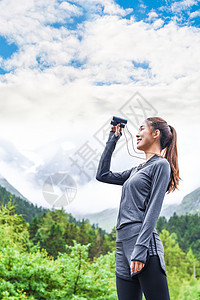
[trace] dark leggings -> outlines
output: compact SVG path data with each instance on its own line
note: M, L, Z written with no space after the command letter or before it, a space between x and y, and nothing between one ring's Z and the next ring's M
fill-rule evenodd
M144 293L146 300L170 300L169 292L168 287L166 275L165 275L163 270L161 269L159 259L157 255L149 256L149 260L147 268L139 274L137 274L134 276L132 281L126 280L116 276L116 282L118 298L120 300L142 300L142 293Z

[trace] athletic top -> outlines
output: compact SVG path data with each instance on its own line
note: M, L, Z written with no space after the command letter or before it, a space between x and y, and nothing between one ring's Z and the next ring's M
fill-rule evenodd
M116 146L116 143L122 135L121 131L117 138L115 135L115 131L110 131L108 140L100 159L96 175L96 179L99 181L111 184L122 185L122 191L116 227L116 241L121 241L129 238L135 236L135 240L131 257L131 260L139 261L145 264L147 259L147 255L151 246L154 245L160 258L162 268L166 273L166 269L164 261L164 249L158 234L155 228L156 223L160 213L165 194L167 192L171 177L171 166L167 159L156 154L155 154L142 165L136 166L122 172L114 172L110 171L111 156Z
M149 255L151 256L159 254L157 252L157 250L155 240L153 237L152 239L150 239L149 247L148 252L149 250Z

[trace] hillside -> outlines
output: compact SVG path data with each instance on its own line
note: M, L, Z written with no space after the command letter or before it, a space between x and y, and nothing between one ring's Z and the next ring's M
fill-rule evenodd
M193 214L198 213L200 212L200 188L198 188L192 192L184 197L182 201L179 205L176 204L163 207L160 216L163 216L167 218L165 219L169 219L176 211L177 215L184 215L189 213ZM87 219L92 223L98 224L101 228L105 229L107 232L111 232L112 228L116 225L118 210L117 208L110 208L97 213L89 214L85 214L77 216L75 217L80 219L83 218Z
M81 218L87 219L91 222L90 223L98 224L98 226L102 228L108 232L109 234L115 225L116 226L117 217L118 213L118 208L109 208L111 209L106 209L97 213L93 213L77 215L76 216L77 219L81 220ZM166 219L169 219L173 214L175 210L176 212L177 205L175 204L173 205L164 206L162 210L160 215L166 217Z
M17 196L14 194L12 194L6 190L6 188L2 186L0 186L0 206L7 204L11 198L13 204L15 205L15 212L18 214L22 214L22 215L26 221L30 223L34 217L38 217L45 212L49 211L48 210L41 207L37 207L37 206L31 203L27 200ZM14 191L16 192L16 190L10 185L10 189Z
M12 194L13 194L18 197L20 197L20 198L28 201L28 199L27 199L16 189L0 174L0 186L4 187L6 190Z
M76 219L77 219L81 220L82 218L87 219L88 219L91 224L98 224L98 227L100 227L110 233L113 228L116 224L118 209L116 208L109 208L111 209L106 209L102 211L96 213L92 213L86 214L76 215Z
M192 192L185 196L180 204L177 208L176 211L177 215L193 214L198 213L199 215L200 211L200 187L199 187Z

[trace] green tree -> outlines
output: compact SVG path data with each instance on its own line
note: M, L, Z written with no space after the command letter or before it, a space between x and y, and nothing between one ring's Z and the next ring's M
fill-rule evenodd
M64 252L66 251L65 246L65 242L63 238L63 233L59 224L53 223L50 229L50 232L47 237L43 243L41 243L41 247L47 250L48 254L54 256L52 257L56 258L58 254L58 250L59 248L59 252Z
M0 248L9 247L11 247L17 249L21 251L28 250L32 245L32 244L29 239L28 225L25 221L21 215L17 215L15 212L15 207L12 203L11 199L7 204L6 206L2 206L0 212Z
M162 230L166 228L167 223L167 219L163 216L162 216L158 218L158 220L156 224L156 228L159 234L160 233L161 233Z

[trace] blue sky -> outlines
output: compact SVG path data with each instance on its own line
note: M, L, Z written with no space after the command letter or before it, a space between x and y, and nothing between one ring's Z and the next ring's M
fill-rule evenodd
M158 16L164 21L164 24L166 24L175 17L177 18L177 24L180 26L185 26L183 25L199 27L200 23L199 16L191 19L191 13L199 11L199 5L198 1L180 1L182 0L176 1L165 0L145 1L126 1L120 0L116 1L119 5L125 8L133 8L133 13L132 13L135 17L137 21L143 20L147 20L149 12L156 12Z
M101 17L105 17L107 15L115 15L122 20L134 18L135 22L143 22L148 24L152 24L159 20L160 24L155 30L162 28L171 22L173 22L180 27L190 27L199 28L200 22L200 8L198 0L168 1L170 0L154 1L126 1L120 0L116 1L52 1L52 5L48 10L52 9L52 15L42 18L38 17L39 9L45 13L45 3L38 1L38 6L33 8L32 17L30 9L26 9L30 19L35 17L42 27L47 29L50 28L62 31L64 27L72 36L76 36L81 41L84 34L84 27L87 22L91 22ZM23 47L32 44L27 41L23 43L23 32L13 32L13 27L12 30L0 30L0 74L2 75L16 71L21 66L12 64L12 58L14 54L17 60L20 53L24 51ZM48 61L46 53L43 53L44 59L40 54L35 56L35 62L28 67L33 68L43 71L47 68L54 66L55 62ZM85 66L85 59L81 60L74 57L64 64L70 65L77 69ZM117 83L121 83L115 80L108 81L104 80L103 82L99 81L93 82L99 85ZM147 62L135 62L135 68L140 67L142 67L142 64L147 65ZM28 21L27 15L24 22ZM10 19L8 15L6 19ZM9 22L12 22L11 17ZM134 78L134 75L129 78Z
M4 60L9 59L12 55L13 53L17 52L18 48L14 43L9 43L6 38L7 37L0 36L0 57ZM0 68L0 74L5 74L6 72L6 71Z
M8 42L5 37L1 36L0 37L0 46L1 44L0 52L0 56L4 59L10 58L11 57L13 53L17 51L17 47L16 45L12 43L13 44L8 43Z

